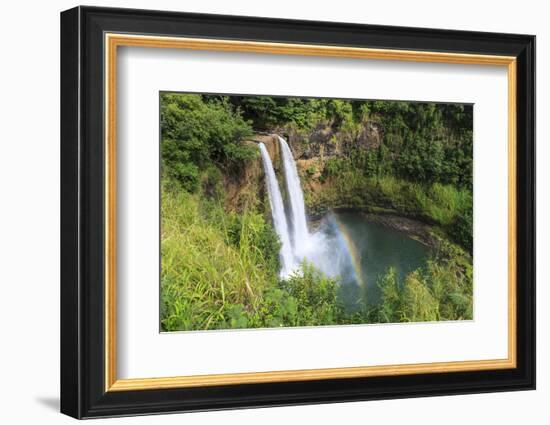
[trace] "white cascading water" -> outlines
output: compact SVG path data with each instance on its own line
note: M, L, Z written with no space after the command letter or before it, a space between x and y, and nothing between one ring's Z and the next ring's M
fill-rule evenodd
M327 276L333 278L339 277L344 281L348 281L351 279L358 281L353 270L352 257L351 253L343 235L339 228L336 220L333 214L329 213L323 218L314 232L310 234L310 243L309 248L305 256L306 259L313 264Z
M292 227L292 236L291 240L294 248L294 256L298 263L306 256L309 249L310 235L308 230L305 209L304 197L299 176L294 158L289 146L284 138L277 136L279 140L281 149L284 172L291 209Z
M292 230L288 227L282 196L269 153L263 143L259 143L266 177L266 182L274 226L282 244L280 253L281 265L281 278L286 278L295 273L300 273L300 265L304 259L312 263L329 277L339 277L345 280L355 277L354 274L351 254L346 244L342 233L334 216L330 214L322 220L316 231L310 233L308 229L303 193L295 161L287 142L282 137L278 136L282 154L282 159L291 212Z
M259 143L264 169L266 176L266 183L275 231L278 235L282 246L280 251L281 269L281 277L286 277L290 275L294 268L294 261L287 222L282 198L278 183L269 153L263 143Z

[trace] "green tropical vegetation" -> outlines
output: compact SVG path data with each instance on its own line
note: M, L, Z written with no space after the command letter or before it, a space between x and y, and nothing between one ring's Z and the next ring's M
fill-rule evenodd
M161 93L161 327L163 331L243 328L472 319L473 298L472 243L472 105L251 96L233 96ZM281 244L271 222L270 209L264 186L258 147L251 140L265 133L285 134L294 141L293 148L309 153L300 170L308 214L319 215L331 210L349 208L382 215L401 216L415 220L427 227L433 254L426 264L402 277L391 266L376 282L381 295L379 302L351 311L345 308L338 295L339 280L326 276L312 264L303 261L300 272L281 280L279 253Z

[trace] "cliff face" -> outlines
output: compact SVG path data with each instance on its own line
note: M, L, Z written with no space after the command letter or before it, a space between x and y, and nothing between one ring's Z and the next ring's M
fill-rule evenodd
M226 195L225 201L225 205L228 210L238 212L242 211L246 205L255 205L267 199L262 160L258 149L258 157L247 162L245 166L236 173L223 176L223 183ZM253 136L250 140L243 142L251 146L257 147L258 143L264 143L273 163L277 175L282 175L282 171L280 157L280 147L276 135L262 135L258 134Z
M276 134L280 135L286 139L294 155L306 197L306 202L323 195L324 185L321 180L321 174L328 159L349 155L353 148L359 148L367 150L377 148L382 141L383 134L382 129L377 123L368 122L354 133L334 130L330 125L319 125L310 132L299 132L292 128L282 128L274 129L273 134L257 134L244 143L252 145L256 145L261 142L265 145L273 164L276 173L284 187L280 145ZM265 187L263 165L259 155L255 159L248 162L238 174L224 176L224 185L226 193L226 207L232 211L241 211L246 204L265 201L267 196Z
M355 131L335 131L331 126L319 124L312 132L299 132L292 128L279 128L276 132L284 137L289 143L296 159L305 159L305 160L317 158L322 161L329 157L342 156L347 156L353 148L370 149L376 148L381 144L383 133L382 127L376 122L368 121L361 127Z
M322 177L322 173L328 160L332 158L349 156L353 149L369 150L378 148L382 142L383 128L376 122L368 121L361 127L353 132L347 131L336 131L329 125L320 125L311 132L306 134L297 132L292 129L279 129L279 133L288 141L293 152L300 175L309 215L318 215L326 212L327 207L345 205L345 201L341 199L335 199L333 191L330 187L330 181L325 181Z
M273 163L275 170L280 164L280 145L277 138L276 134L268 135L257 134L253 136L251 140L246 143L253 143L257 144L261 142L265 145L268 152Z

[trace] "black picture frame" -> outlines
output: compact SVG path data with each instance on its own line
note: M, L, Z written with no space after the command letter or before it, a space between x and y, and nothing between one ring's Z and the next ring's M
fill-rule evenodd
M77 7L61 13L61 413L80 418L305 404L535 389L535 37L530 35L473 32L230 16L89 7ZM104 166L104 32L290 43L515 56L517 60L517 367L512 369L288 382L111 392L105 392L104 291Z

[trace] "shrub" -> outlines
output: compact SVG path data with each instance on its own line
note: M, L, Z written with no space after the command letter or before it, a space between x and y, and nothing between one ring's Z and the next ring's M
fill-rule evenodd
M174 179L180 182L185 190L195 193L198 189L200 172L215 164L219 167L235 169L245 161L255 157L258 153L257 149L240 143L252 134L251 126L241 116L238 110L235 110L225 97L206 103L200 95L188 94L174 94L162 93L161 98L161 146L162 172L165 177Z
M462 212L456 215L453 222L452 226L450 226L451 231L450 232L456 241L471 253L473 252L473 212L471 208L465 208Z

